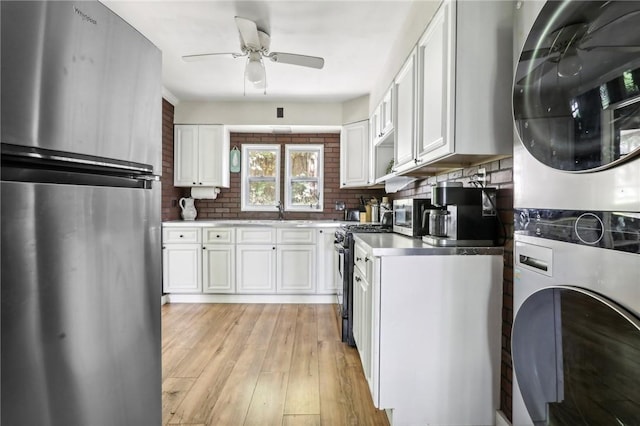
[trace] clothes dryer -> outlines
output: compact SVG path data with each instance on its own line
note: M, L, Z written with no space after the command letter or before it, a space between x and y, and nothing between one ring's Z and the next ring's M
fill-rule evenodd
M595 424L640 424L640 402L631 387L640 381L640 99L640 21L640 2L518 1L515 9L514 42L516 65L514 76L514 296L514 322L512 330L513 384L513 424ZM587 392L574 392L579 387Z

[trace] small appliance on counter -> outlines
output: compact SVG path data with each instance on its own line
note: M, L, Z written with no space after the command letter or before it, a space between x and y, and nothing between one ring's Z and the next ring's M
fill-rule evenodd
M422 199L418 198L412 199L403 199L393 200L393 232L399 233L411 237L421 237L428 234L428 224L423 221L424 213L435 207L431 206L431 200L426 198Z
M428 230L422 238L424 242L436 246L494 246L497 234L497 213L495 208L496 188L483 188L465 187L459 182L445 182L437 185L432 189L432 202L434 207L424 212L422 219L423 228Z

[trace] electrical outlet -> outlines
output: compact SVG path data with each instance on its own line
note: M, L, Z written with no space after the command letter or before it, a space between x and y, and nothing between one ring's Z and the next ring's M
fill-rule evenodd
M477 174L477 181L483 184L484 184L488 183L487 179L486 168L479 168Z

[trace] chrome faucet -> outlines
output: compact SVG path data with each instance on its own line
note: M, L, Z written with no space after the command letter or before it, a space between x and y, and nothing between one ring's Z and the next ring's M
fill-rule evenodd
M284 220L284 206L281 201L278 201L277 205L275 206L277 207L279 212L278 215L278 219L280 220Z

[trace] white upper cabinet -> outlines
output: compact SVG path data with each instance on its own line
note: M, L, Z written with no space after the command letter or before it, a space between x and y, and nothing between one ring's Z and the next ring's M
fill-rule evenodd
M452 73L451 31L450 6L445 4L437 12L426 31L418 43L418 56L421 88L419 88L420 124L416 153L420 161L424 159L425 154L446 144L450 140L448 120L452 113L448 109L451 104L450 97L449 77Z
M395 164L396 170L400 171L408 165L412 166L415 158L415 138L416 134L415 130L416 92L416 56L417 50L414 49L396 77L394 84L395 102L396 107L394 120L395 128Z
M229 137L223 125L174 125L174 186L204 186L229 187Z
M386 93L374 111L370 120L371 136L374 146L382 142L387 138L391 136L394 128L393 113L393 85Z
M369 127L368 119L350 124L344 125L342 129L340 143L340 188L367 186L372 183L370 172L370 150Z
M451 164L463 165L488 159L492 157L512 154L512 120L511 105L512 59L511 55L513 6L511 2L495 1L482 2L445 0L442 4L418 43L419 77L418 115L419 119L416 149L416 167L441 161Z

